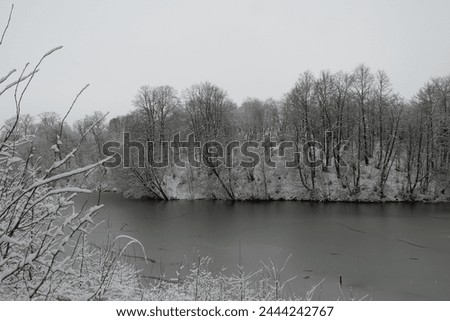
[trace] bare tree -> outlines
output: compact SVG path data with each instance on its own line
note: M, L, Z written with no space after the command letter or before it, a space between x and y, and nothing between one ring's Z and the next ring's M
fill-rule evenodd
M167 85L155 87L144 86L140 88L133 102L133 104L146 119L146 125L145 127L147 135L147 139L153 141L160 143L166 139L166 128L168 119L175 111L179 107L180 103L175 89Z
M207 82L195 85L186 90L184 106L189 118L190 127L197 140L207 144L206 149L209 150L209 144L213 141L225 143L231 140L234 131L233 120L233 116L236 109L235 105L228 97L227 93L215 85ZM220 185L230 199L235 200L233 189L231 170L227 170L227 180L222 177L221 172L221 168L212 163L208 155L201 153L201 156L206 164L209 171L211 171L217 179Z
M372 155L369 146L369 137L368 110L370 107L369 103L373 93L373 83L374 79L369 67L363 64L361 64L355 68L354 75L353 90L355 98L360 110L360 117L361 123L359 127L362 127L363 153L364 160L366 165L369 165L369 159ZM359 138L362 134L358 134Z
M290 119L290 123L294 130L293 136L296 150L296 154L298 166L297 167L301 183L309 192L314 192L316 179L316 170L313 166L309 166L309 183L308 180L308 176L303 169L303 165L299 158L303 151L299 151L299 146L311 141L314 141L313 121L314 109L314 88L315 80L313 74L310 72L305 72L300 75L298 80L295 85L287 95L285 101L285 108L286 116ZM308 149L307 155L301 155L306 159L313 161L315 160L315 151Z
M378 109L378 131L379 145L378 162L376 166L380 168L382 161L383 163L384 143L384 138L383 125L384 121L383 117L386 109L391 99L392 87L390 80L388 76L385 72L381 70L377 72L376 77L375 99Z

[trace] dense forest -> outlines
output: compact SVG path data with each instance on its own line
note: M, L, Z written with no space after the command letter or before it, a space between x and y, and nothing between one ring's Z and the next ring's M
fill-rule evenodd
M91 188L120 192L127 197L161 199L296 200L345 201L448 201L450 196L450 77L433 78L424 84L412 99L407 100L396 93L385 71L373 71L363 63L350 72L332 72L325 70L316 75L308 71L300 74L297 81L281 99L248 98L238 107L225 90L209 82L200 83L180 92L169 86L144 86L138 89L135 97L130 97L129 113L110 119L103 112L96 112L70 125L65 120L66 115L49 112L33 117L24 113L7 121L2 134L8 136L8 128L14 128L17 139L27 136L35 154L39 155L42 168L49 168L54 161L65 155L81 142L78 153L65 167L78 169L106 158L101 147L108 141L119 141L122 147L124 134L128 133L131 140L145 143L152 140L156 155L161 154L161 147L178 132L183 140L192 132L200 142L215 141L225 145L229 142L263 141L268 137L279 143L289 141L294 142L294 148L287 157L298 157L302 152L298 147L310 141L320 142L322 149L309 150L307 157L324 159L321 166L308 166L302 162L291 168L284 166L269 167L263 162L243 168L234 157L232 166L175 166L171 158L167 167L153 166L149 160L138 164L136 157L131 157L131 166L99 169L84 184ZM331 147L345 141L341 153ZM272 158L284 158L274 148ZM29 152L29 147L21 146L23 154ZM182 152L181 158L188 158L187 153ZM123 147L117 151L123 153Z

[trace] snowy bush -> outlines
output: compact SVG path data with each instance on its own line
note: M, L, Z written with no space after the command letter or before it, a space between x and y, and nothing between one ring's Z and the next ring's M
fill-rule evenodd
M55 157L53 164L47 169L41 168L41 158L35 155L32 135L21 137L19 131L23 98L44 60L63 47L57 47L44 54L32 70L28 72L29 64L25 64L18 77L12 80L18 70L13 69L0 79L0 96L13 91L15 116L9 124L0 128L0 298L36 300L51 299L81 299L100 298L105 292L106 284L111 284L112 268L108 269L108 277L101 273L96 280L97 271L102 272L106 264L119 266L118 260L106 260L96 251L87 251L84 240L94 227L93 220L101 205L79 210L75 209L73 200L77 193L86 193L91 192L83 187L83 180L76 186L67 185L68 178L75 176L86 177L102 164L102 161L83 167L71 169L68 163L76 154L84 137L92 128L88 129L77 146L65 155L60 151L63 143L60 139L65 119L79 96L86 87L78 94L60 125L60 135L54 135L55 143L47 153ZM0 47L4 42L11 19L14 7L12 6L6 26L1 34Z
M74 275L77 267L76 260L77 242L92 229L93 217L102 206L97 206L87 209L75 210L73 199L77 193L87 193L91 191L78 186L64 186L65 179L75 175L87 175L94 169L99 166L101 162L69 171L60 170L76 154L76 149L44 171L39 167L39 159L33 155L33 148L29 137L13 141L9 140L9 131L2 134L3 140L0 147L0 292L1 298L28 299L48 298L61 285L68 275ZM23 159L17 152L18 147L29 145L29 153Z

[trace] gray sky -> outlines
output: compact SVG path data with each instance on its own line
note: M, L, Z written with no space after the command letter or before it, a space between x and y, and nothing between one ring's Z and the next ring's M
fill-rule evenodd
M195 83L209 80L227 90L231 98L238 104L248 96L262 98L279 98L292 87L299 73L308 70L316 73L322 69L351 71L357 64L364 62L374 70L383 68L390 76L396 90L409 99L430 77L450 74L450 0L415 0L279 1L246 0L232 1L197 0L87 1L63 1L59 0L23 1L16 0L14 17L4 44L0 49L0 78L13 67L19 69L27 62L36 63L42 54L55 46L63 45L64 49L51 56L44 64L23 104L23 112L35 115L44 111L55 111L63 115L77 92L88 82L91 86L80 99L69 119L70 123L96 110L110 112L112 116L124 114L131 109L131 101L141 85L171 85L179 91ZM12 93L0 97L0 121L14 115ZM2 31L7 18L11 1L0 0L0 24Z

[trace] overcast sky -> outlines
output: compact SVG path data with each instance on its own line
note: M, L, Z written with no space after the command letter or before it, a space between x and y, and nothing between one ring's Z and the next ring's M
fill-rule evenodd
M180 91L194 83L210 81L225 89L236 103L240 104L245 97L272 98L278 99L293 86L300 72L307 70L317 73L322 69L351 71L357 64L364 62L374 70L383 68L390 76L396 91L409 99L430 77L450 74L450 0L440 0L312 1L246 1L179 0L81 1L21 1L17 1L12 22L4 44L0 49L0 78L13 67L19 69L27 62L36 63L42 54L55 46L63 45L64 49L56 53L46 61L23 103L23 112L36 115L44 111L55 111L63 115L77 92L87 83L92 84L79 101L69 120L71 122L97 110L108 112L113 116L126 113L132 108L131 101L139 87L146 84L152 86L169 84ZM0 97L0 121L13 115L13 99L11 94ZM6 22L11 1L0 0L0 27L2 31Z

